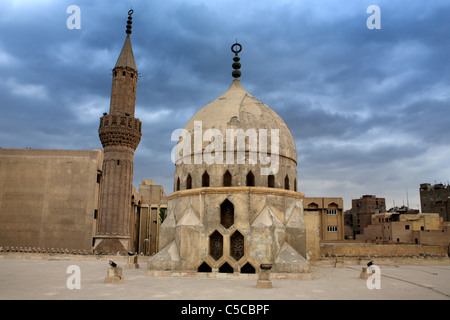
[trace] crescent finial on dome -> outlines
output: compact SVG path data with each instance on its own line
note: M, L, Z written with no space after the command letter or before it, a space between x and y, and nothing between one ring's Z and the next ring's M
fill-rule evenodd
M239 69L241 68L241 64L239 63L240 59L238 56L238 52L239 54L242 50L242 46L236 40L236 43L232 45L231 50L234 54L235 52L235 56L233 59L234 63L232 65L233 68L232 75L235 79L239 78L241 76L241 72Z

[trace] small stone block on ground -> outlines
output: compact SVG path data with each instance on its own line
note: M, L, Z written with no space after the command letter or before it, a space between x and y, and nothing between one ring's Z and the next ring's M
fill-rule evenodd
M256 288L272 288L272 281L270 280L258 280L257 283Z
M369 268L365 267L362 267L362 272L361 270L360 277L361 279L365 279L365 280L369 278L371 274L372 273L370 273L366 270Z
M104 283L109 284L120 284L124 283L125 280L122 274L122 268L116 267L112 267L108 268L107 276L104 281Z
M340 259L336 258L334 266L336 268L342 268L344 267L344 263L343 259Z
M129 256L128 258L128 262L126 266L124 267L127 269L139 269L138 258L138 256Z

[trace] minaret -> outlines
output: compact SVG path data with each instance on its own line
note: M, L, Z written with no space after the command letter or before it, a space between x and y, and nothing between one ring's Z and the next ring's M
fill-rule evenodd
M95 238L94 250L98 252L109 253L125 252L131 250L130 226L133 174L134 153L141 139L141 120L134 118L137 80L138 74L130 40L133 9L130 9L127 23L126 38L122 50L112 73L113 78L111 95L110 114L104 113L100 119L99 136L104 149L104 155L100 193L100 199L97 234Z

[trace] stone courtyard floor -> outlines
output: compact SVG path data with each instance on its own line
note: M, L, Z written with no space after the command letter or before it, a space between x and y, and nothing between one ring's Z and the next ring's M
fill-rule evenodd
M123 269L124 284L104 284L109 266L108 259L79 259L62 257L38 257L31 255L0 255L0 300L236 300L412 300L450 300L450 263L448 259L437 263L418 263L410 264L400 263L380 264L380 288L369 289L366 280L359 278L363 266L356 264L346 264L342 267L335 267L331 264L312 264L312 280L272 279L273 289L256 289L256 279L244 278L228 279L224 278L186 277L160 277L146 275L146 263L141 261L139 269ZM68 279L74 275L68 266L76 266L79 271L80 288L68 289ZM126 262L117 258L119 266L125 266ZM72 285L76 281L69 281Z

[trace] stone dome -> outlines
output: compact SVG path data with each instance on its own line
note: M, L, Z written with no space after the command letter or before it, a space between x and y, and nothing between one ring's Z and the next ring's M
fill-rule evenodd
M202 121L202 131L212 128L219 129L225 135L226 129L241 129L245 131L248 129L268 129L268 138L270 142L270 129L279 129L279 155L291 159L296 162L297 158L296 146L292 135L288 127L278 114L266 105L247 92L243 87L238 79L235 79L225 93L199 110L190 120L185 127L192 135L194 131L194 121ZM210 141L205 141L203 147L208 144Z
M238 79L234 79L231 85L225 93L199 110L189 121L185 127L185 134L190 134L191 153L187 155L183 154L177 159L174 186L175 191L207 186L225 186L224 177L227 171L232 177L230 186L249 186L270 187L286 189L297 191L297 153L294 139L288 127L278 114L269 107L254 97L245 90ZM205 135L210 128L223 134L223 163L208 163L195 161L195 156L200 153L204 154L207 149L215 139ZM235 133L239 130L247 133L254 132L258 135L254 141L259 141L250 147L250 139L245 137L245 163L238 163L237 156L238 141L236 137L232 143L234 150L229 150L226 131L230 129ZM276 157L279 163L273 174L265 173L261 174L261 168L270 166L262 164L260 155L255 155L255 146L259 152L263 149L259 142L261 131L267 138L266 148L268 156ZM272 150L272 132L277 128L278 138L278 150ZM201 152L195 145L195 135L201 132L202 145ZM227 161L227 152L234 153L234 164ZM249 162L252 153L257 158L257 163ZM254 182L248 182L248 175L252 175Z

